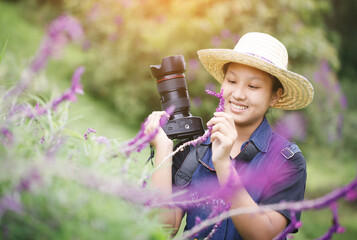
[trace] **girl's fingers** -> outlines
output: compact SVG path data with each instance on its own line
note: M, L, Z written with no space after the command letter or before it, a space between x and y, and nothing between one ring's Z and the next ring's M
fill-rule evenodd
M146 122L145 123L145 133L147 133L151 132L156 129L160 126L160 121L161 117L168 113L164 112L166 111L156 111L149 115L149 116Z
M220 132L226 135L231 135L229 134L233 131L223 123L219 122L221 123L218 123L214 125L213 125L212 129L212 133L219 131Z

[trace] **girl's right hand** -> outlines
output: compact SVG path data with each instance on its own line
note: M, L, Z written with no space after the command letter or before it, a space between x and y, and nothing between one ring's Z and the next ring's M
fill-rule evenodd
M153 133L158 128L158 132L155 136L151 141L150 144L156 149L159 147L163 147L165 148L170 147L173 145L173 141L167 137L166 133L164 131L160 125L160 121L161 117L166 115L167 117L171 117L164 111L155 111L149 115L147 120L145 123L145 129L144 133L147 134Z

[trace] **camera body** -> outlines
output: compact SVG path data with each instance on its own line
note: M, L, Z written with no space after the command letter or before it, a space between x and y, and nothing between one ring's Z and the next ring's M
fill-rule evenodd
M176 55L163 58L161 65L151 65L150 68L152 76L156 81L158 93L159 93L162 110L166 110L169 106L174 106L175 109L169 120L163 129L170 139L192 139L203 134L205 132L201 118L196 116L192 116L190 112L190 103L186 79L184 73L186 70L186 64L183 55Z

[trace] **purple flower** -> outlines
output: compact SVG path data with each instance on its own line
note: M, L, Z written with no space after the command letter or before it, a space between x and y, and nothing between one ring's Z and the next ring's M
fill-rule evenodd
M199 61L196 59L189 59L188 64L189 69L192 70L197 70L199 67Z
M94 129L88 128L86 133L84 135L85 140L88 140L88 137L90 133L96 133L96 131Z
M194 98L193 99L193 105L198 108L202 105L202 99L200 97L196 97Z
M343 109L346 109L348 105L348 101L346 95L345 96L342 92L340 99L340 104Z
M2 142L5 144L6 142L6 144L10 144L11 145L13 143L14 139L14 137L12 133L9 128L5 127L2 127L1 129L1 133L4 137L5 139L6 140Z
M98 141L97 142L97 143L102 144L104 144L108 146L109 148L111 144L110 143L110 142L107 137L104 136L100 136L94 140Z
M205 89L213 92L214 90L215 92L216 86L214 83L208 83L207 85L206 83Z
M124 21L122 16L116 16L114 19L115 24L119 26L123 24Z
M231 33L229 29L223 29L221 32L221 34L222 38L227 39L231 37Z
M65 15L63 15L54 20L49 26L47 33L47 35L44 39L37 54L31 64L30 69L34 72L38 72L46 66L48 60L52 57L59 53L63 48L69 41L78 41L82 39L84 35L84 32L80 24L77 20L72 17Z
M238 34L234 34L233 33L232 38L233 43L237 43L239 41L240 37L240 35Z
M15 212L20 213L23 211L23 207L21 202L18 200L20 199L12 195L4 195L0 200L0 218L2 218L2 217L6 211L10 210Z
M357 190L353 189L352 189L346 193L346 199L349 201L353 201L357 200Z
M48 111L46 109L40 106L39 105L38 101L36 105L34 108L37 115L42 115L46 113Z
M137 135L126 143L122 149L122 150L128 157L133 151L139 152L147 146L151 140L155 137L159 130L159 128L155 129L152 133L148 134L145 134L145 124L146 120L141 124L141 128ZM170 107L166 109L166 115L164 115L160 118L160 122L159 127L163 127L167 122L169 120L169 116L171 116L175 109L175 107L174 106L170 106Z
M208 126L208 128L202 136L196 139L189 141L182 145L177 150L185 147L189 145L197 146L199 144L206 141L208 138L209 137L211 136L212 126ZM215 96L218 98L219 98L219 103L217 109L216 107L216 112L223 112L224 110L225 101L223 97L223 88L220 93L217 93L213 91L211 91L207 89L206 92L207 94Z
M213 36L211 40L212 46L216 47L220 46L221 42L221 38L218 36L214 36L214 38Z
M275 124L273 128L280 135L284 137L289 140L293 140L295 139L301 141L305 140L306 134L306 120L303 114L299 112L292 112L294 113L289 113L280 118Z
M70 89L68 89L64 92L62 96L56 99L52 102L51 107L54 110L56 110L58 105L62 102L67 100L70 101L75 102L77 99L76 94L83 94L83 87L80 82L81 78L81 76L85 70L86 69L82 66L80 67L78 67L74 73L72 79L72 84Z

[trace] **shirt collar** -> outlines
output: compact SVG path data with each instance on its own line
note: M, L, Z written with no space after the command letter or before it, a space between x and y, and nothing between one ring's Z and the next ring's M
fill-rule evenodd
M242 145L241 150L251 141L261 152L267 152L272 135L272 130L266 118L264 117L263 121L261 123L251 136L248 141L247 141ZM204 158L200 161L204 166L212 171L216 171L215 170L211 157L207 157L207 153ZM201 144L206 145L207 145L211 143L211 139L209 138L204 142ZM212 156L211 154L208 156Z
M267 152L272 135L272 130L266 117L265 116L263 120L261 123L253 133L250 137L248 141L245 142L242 146L241 151L249 141L253 142L256 147L262 152Z

